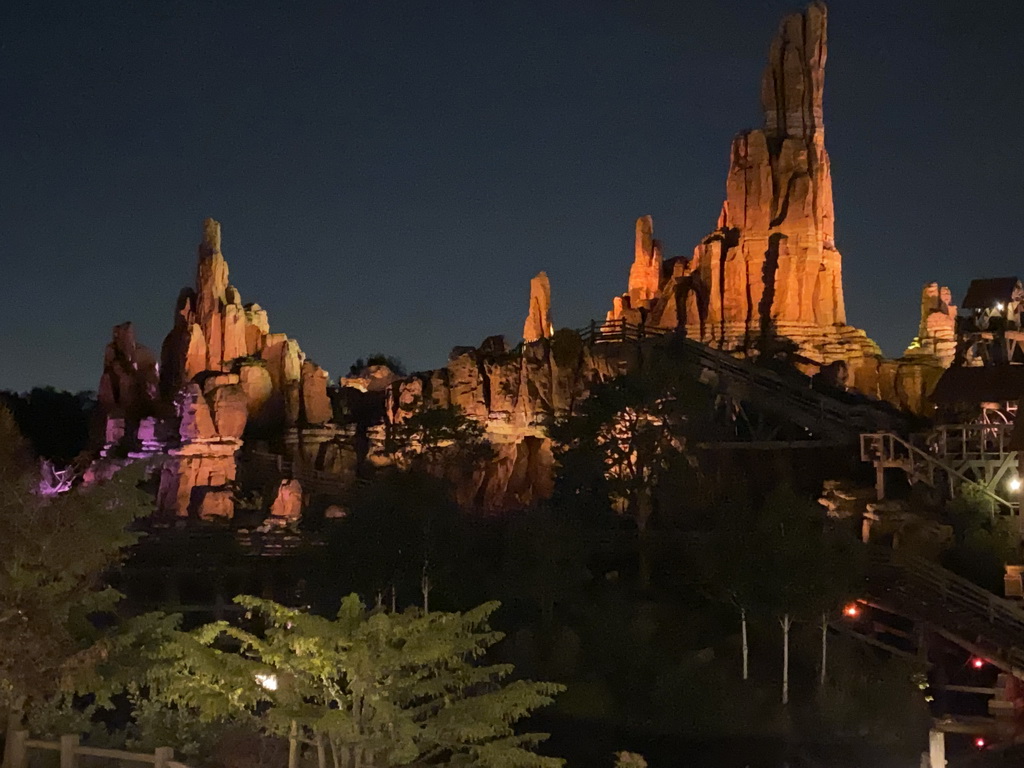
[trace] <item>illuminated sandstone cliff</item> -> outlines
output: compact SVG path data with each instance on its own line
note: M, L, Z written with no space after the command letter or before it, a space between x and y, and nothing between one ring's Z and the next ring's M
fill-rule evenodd
M862 332L847 325L841 275L841 256L835 245L830 162L824 143L822 104L824 69L827 54L825 5L815 2L803 13L786 16L772 45L762 83L763 129L742 132L733 139L724 201L716 229L695 248L691 259L677 258L663 263L650 216L637 221L635 254L626 294L618 299L610 316L667 328L685 327L687 335L726 350L755 355L773 340L789 339L811 360L822 363L877 356L880 350Z
M785 352L804 373L838 375L838 382L918 412L926 407L923 400L946 362L925 354L898 361L883 360L876 344L861 330L848 325L842 282L842 257L836 246L830 160L824 141L823 102L824 69L827 56L827 12L823 3L814 2L803 12L785 16L772 43L761 87L764 127L739 133L732 141L725 197L716 227L694 250L692 256L663 259L650 216L637 219L634 256L626 293L615 298L607 319L684 331L688 337L741 356L754 357Z
M263 433L282 435L296 425L321 425L332 419L333 411L327 392L328 374L305 357L296 341L283 334L270 332L266 311L256 304L243 305L238 290L228 283L228 266L222 252L220 223L207 218L199 248L196 284L180 291L172 328L162 346L158 388L154 354L135 342L130 323L117 327L106 353L98 400L106 421L104 456L163 457L157 506L162 513L173 516L230 517L233 512L233 487L236 477L236 456L248 423Z

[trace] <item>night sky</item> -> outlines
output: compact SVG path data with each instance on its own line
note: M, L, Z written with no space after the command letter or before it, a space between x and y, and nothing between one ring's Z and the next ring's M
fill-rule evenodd
M169 329L178 289L192 281L202 218L220 219L233 285L268 310L272 329L297 338L305 352L337 377L357 357L378 351L399 356L411 370L441 366L449 350L501 332L517 344L527 307L529 278L542 268L551 276L555 325L578 327L603 314L626 285L636 216L651 213L667 256L687 253L717 222L732 134L761 124L757 95L768 46L782 14L803 7L795 0L451 2L52 2L4 0L0 13L0 390L44 385L94 390L112 325L131 319L141 341L156 349ZM938 279L961 298L970 278L1024 273L1024 53L1024 3L1019 0L832 0L825 100L826 141L831 158L849 320L878 341L888 355L898 354L915 333L921 284Z

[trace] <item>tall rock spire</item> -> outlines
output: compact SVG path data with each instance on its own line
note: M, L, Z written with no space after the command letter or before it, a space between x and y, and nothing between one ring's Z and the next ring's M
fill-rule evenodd
M821 364L862 359L865 369L875 366L878 347L861 331L847 325L842 283L842 258L836 247L830 162L824 143L823 98L824 68L827 57L827 9L816 0L803 11L784 17L770 46L761 86L764 127L739 133L732 141L725 197L716 228L700 242L690 259L676 257L661 264L651 237L651 222L647 216L637 221L637 242L627 293L616 298L609 316L666 328L683 327L689 337L734 353L753 356L779 348L797 349L804 359Z
M661 246L653 237L653 218L648 214L637 219L635 229L634 261L629 273L628 292L631 307L642 307L643 303L655 299L660 286L661 264Z
M822 2L814 2L801 14L792 14L784 18L770 48L769 62L762 79L761 101L765 117L765 132L769 137L778 138L794 137L813 138L823 146L823 115L822 104L825 62L827 57L827 9Z
M834 244L834 219L829 158L824 146L822 100L827 44L827 13L823 4L814 1L804 12L785 16L770 47L769 60L762 79L762 104L765 114L764 129L741 132L733 141L724 202L717 229L696 248L692 265L707 301L686 316L687 325L693 325L697 315L702 321L701 336L727 347L749 347L766 334L799 340L846 323L841 276L841 257Z
M542 271L532 278L530 284L530 301L528 314L524 324L523 338L525 342L530 343L546 338L550 338L553 334L553 328L550 311L551 307L551 292L549 279L546 273Z

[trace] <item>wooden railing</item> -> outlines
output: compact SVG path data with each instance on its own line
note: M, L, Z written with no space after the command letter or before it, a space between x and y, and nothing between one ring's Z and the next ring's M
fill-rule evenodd
M631 342L637 342L666 335L673 332L669 329L627 323L625 319L601 321L592 320L586 328L576 330L584 343L590 345L600 343Z
M1010 452L1010 442L1014 424L970 423L964 424L940 425L925 438L929 447L933 447L942 457L959 461L996 458Z
M31 739L27 730L15 730L8 733L10 743L5 751L10 764L5 764L4 768L27 768L29 761L29 750L59 752L59 768L76 768L77 758L81 756L97 757L112 760L151 764L157 768L188 768L188 766L174 760L174 750L169 747L159 747L150 753L144 753L84 746L80 744L79 734L62 735L58 741L50 741Z

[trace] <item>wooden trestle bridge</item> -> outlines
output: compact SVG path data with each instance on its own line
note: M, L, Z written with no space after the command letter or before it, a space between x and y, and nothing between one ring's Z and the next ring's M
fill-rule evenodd
M861 434L861 460L874 464L876 471L876 489L879 500L885 496L885 469L895 468L904 471L911 486L920 483L943 492L948 498L957 495L959 486L965 483L973 484L1001 511L1017 515L1020 508L1019 452L1013 439L1014 424L971 423L940 426L929 432L904 437L894 432L876 432Z

